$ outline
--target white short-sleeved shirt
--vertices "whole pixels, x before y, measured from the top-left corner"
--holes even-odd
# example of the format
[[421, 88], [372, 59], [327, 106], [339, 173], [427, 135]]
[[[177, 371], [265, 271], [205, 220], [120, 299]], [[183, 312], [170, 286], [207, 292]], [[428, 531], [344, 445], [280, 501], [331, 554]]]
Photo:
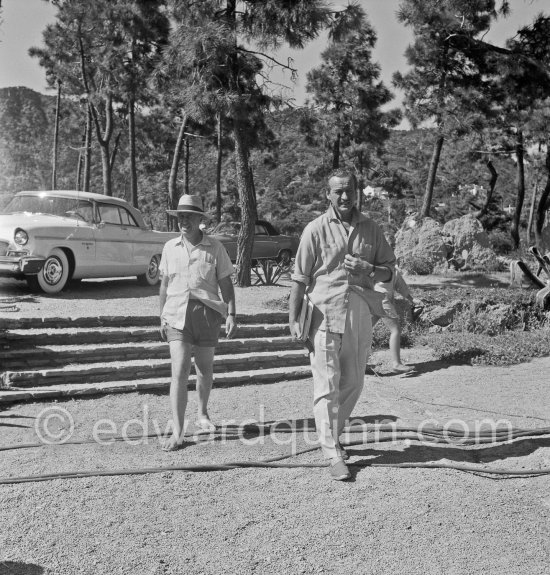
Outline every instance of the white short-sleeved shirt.
[[227, 314], [227, 304], [222, 301], [219, 294], [219, 280], [229, 276], [235, 271], [225, 248], [220, 241], [210, 237], [204, 233], [201, 242], [195, 246], [186, 241], [182, 236], [170, 240], [165, 244], [160, 265], [160, 271], [163, 277], [168, 279], [166, 302], [162, 311], [161, 317], [164, 322], [176, 329], [183, 329], [185, 321], [187, 306], [190, 299], [199, 300], [209, 307], [219, 312], [225, 318]]

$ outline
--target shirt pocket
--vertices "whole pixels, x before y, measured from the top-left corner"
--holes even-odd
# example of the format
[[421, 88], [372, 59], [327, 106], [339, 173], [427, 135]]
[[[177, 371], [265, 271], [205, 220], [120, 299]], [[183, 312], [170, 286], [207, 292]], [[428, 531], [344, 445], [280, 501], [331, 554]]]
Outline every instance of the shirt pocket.
[[216, 279], [216, 259], [212, 253], [206, 252], [201, 252], [197, 262], [198, 264], [198, 272], [201, 279], [206, 281], [212, 284]]
[[342, 251], [336, 244], [332, 243], [325, 242], [321, 242], [320, 246], [322, 257], [323, 264], [327, 271], [327, 273], [330, 273], [341, 265], [343, 265], [345, 255]]

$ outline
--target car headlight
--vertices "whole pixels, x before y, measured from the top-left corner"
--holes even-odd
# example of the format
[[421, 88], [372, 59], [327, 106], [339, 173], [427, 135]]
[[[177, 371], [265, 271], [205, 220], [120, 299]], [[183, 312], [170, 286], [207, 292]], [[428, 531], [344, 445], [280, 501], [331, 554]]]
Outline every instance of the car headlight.
[[15, 231], [14, 238], [14, 242], [18, 245], [22, 246], [27, 244], [29, 239], [28, 235], [24, 230], [19, 228]]

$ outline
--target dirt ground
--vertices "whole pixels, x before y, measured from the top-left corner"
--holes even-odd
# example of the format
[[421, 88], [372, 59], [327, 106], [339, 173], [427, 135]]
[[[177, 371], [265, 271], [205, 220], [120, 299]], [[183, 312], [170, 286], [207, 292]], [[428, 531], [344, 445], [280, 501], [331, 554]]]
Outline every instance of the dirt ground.
[[[387, 442], [388, 434], [349, 434], [352, 481], [332, 482], [314, 443], [310, 379], [272, 384], [213, 389], [209, 408], [214, 422], [230, 430], [229, 435], [195, 439], [179, 452], [163, 453], [157, 439], [144, 436], [163, 433], [170, 414], [166, 394], [123, 394], [68, 401], [16, 404], [0, 410], [0, 446], [21, 448], [0, 451], [0, 478], [77, 471], [127, 471], [121, 475], [74, 478], [0, 486], [0, 574], [139, 574], [227, 574], [320, 573], [543, 575], [549, 572], [550, 544], [550, 475], [516, 477], [482, 474], [481, 470], [538, 470], [550, 468], [550, 434], [531, 435], [511, 441], [467, 446], [458, 441], [422, 443], [402, 432]], [[408, 377], [369, 375], [353, 418], [370, 426], [379, 421], [407, 429], [433, 425], [489, 429], [495, 425], [547, 431], [550, 424], [549, 357], [506, 368], [446, 364], [433, 358], [428, 348], [403, 349], [404, 360], [417, 365], [416, 373]], [[137, 287], [133, 281], [84, 282], [79, 289], [49, 298], [29, 294], [24, 285], [0, 279], [0, 318], [40, 315], [54, 316], [156, 314], [158, 301], [155, 289]], [[279, 286], [238, 290], [238, 305], [250, 312], [270, 309], [288, 293], [288, 281]], [[408, 279], [416, 294], [442, 284], [506, 285], [505, 276]], [[285, 467], [190, 471], [176, 470], [178, 466], [255, 462], [286, 454]], [[233, 432], [240, 424], [255, 421], [279, 424], [261, 435], [250, 433], [238, 439]], [[60, 439], [99, 441], [23, 447], [38, 443], [45, 426]], [[394, 465], [427, 465], [473, 466], [480, 472], [428, 467], [398, 467]], [[191, 392], [188, 410], [192, 433], [196, 405], [195, 392]], [[162, 473], [128, 474], [131, 470], [168, 467]], [[387, 352], [376, 352], [372, 365], [384, 364]], [[131, 440], [108, 442], [109, 435], [128, 435]]]

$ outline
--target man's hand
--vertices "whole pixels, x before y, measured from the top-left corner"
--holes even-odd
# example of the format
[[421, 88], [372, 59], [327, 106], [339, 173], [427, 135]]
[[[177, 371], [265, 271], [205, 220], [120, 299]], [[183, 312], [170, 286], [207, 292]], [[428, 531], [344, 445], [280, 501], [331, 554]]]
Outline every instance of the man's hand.
[[297, 340], [301, 338], [301, 333], [299, 321], [295, 320], [289, 322], [290, 333], [293, 339], [293, 340]]
[[166, 324], [164, 324], [161, 320], [161, 324], [159, 330], [159, 335], [161, 340], [165, 342], [167, 341], [166, 328]]
[[234, 316], [228, 315], [226, 319], [225, 329], [226, 333], [226, 338], [232, 338], [236, 332], [237, 328], [237, 325], [236, 320]]
[[357, 275], [361, 274], [368, 275], [373, 269], [373, 265], [367, 261], [358, 256], [354, 255], [346, 254], [344, 260], [344, 267], [346, 271], [352, 274]]

